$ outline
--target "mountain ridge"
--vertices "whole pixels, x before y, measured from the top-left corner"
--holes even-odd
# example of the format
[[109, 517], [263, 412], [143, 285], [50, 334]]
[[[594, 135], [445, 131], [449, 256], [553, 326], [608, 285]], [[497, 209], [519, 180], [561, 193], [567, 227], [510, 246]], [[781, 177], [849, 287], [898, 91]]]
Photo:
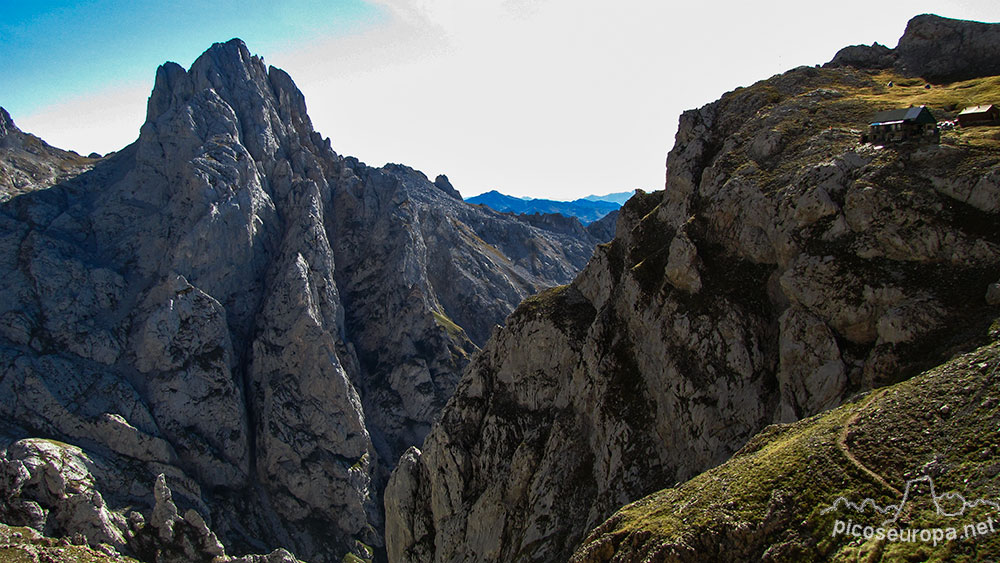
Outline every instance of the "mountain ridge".
[[610, 193], [603, 195], [593, 195], [585, 196], [583, 199], [591, 201], [607, 201], [617, 203], [622, 205], [638, 191], [636, 189], [631, 191]]
[[22, 132], [16, 125], [7, 110], [0, 107], [0, 168], [0, 202], [5, 201], [14, 196], [48, 186], [70, 178], [91, 169], [100, 156], [95, 154], [84, 157], [73, 151], [66, 151], [51, 146], [36, 136]]
[[558, 201], [540, 198], [532, 198], [526, 199], [509, 196], [494, 190], [465, 199], [467, 203], [485, 205], [497, 211], [519, 214], [550, 214], [554, 213], [577, 218], [586, 225], [603, 218], [607, 214], [620, 208], [620, 204], [615, 201], [597, 200], [582, 198], [571, 201]]

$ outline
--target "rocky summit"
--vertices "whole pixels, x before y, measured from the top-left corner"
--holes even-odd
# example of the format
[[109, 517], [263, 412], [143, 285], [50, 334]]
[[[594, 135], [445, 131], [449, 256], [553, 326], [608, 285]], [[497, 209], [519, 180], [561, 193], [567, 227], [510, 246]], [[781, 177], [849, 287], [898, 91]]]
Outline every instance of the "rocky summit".
[[264, 65], [239, 39], [212, 46], [187, 69], [171, 62], [159, 67], [138, 141], [100, 160], [80, 159], [19, 132], [6, 112], [0, 112], [4, 197], [0, 221], [0, 521], [152, 561], [207, 561], [229, 553], [272, 552], [253, 561], [293, 561], [292, 555], [314, 562], [369, 559], [382, 548], [382, 488], [396, 459], [409, 447], [421, 443], [471, 357], [522, 298], [571, 279], [587, 262], [598, 240], [582, 229], [563, 229], [466, 204], [444, 175], [434, 180], [400, 164], [377, 169], [334, 153], [328, 140], [313, 130], [302, 94], [284, 71]]
[[931, 14], [923, 14], [910, 20], [895, 50], [879, 44], [846, 47], [837, 53], [830, 64], [864, 68], [893, 69], [905, 76], [919, 77], [935, 82], [947, 82], [1000, 74], [1000, 29], [994, 24], [967, 21], [945, 18]]
[[[812, 519], [842, 491], [897, 493], [922, 468], [954, 472], [949, 484], [974, 482], [976, 494], [995, 499], [996, 451], [977, 429], [982, 421], [969, 410], [995, 411], [995, 345], [922, 378], [943, 394], [940, 402], [913, 383], [809, 423], [786, 425], [837, 407], [860, 392], [895, 384], [993, 340], [1000, 301], [1000, 135], [996, 127], [949, 129], [939, 139], [876, 145], [860, 142], [874, 113], [925, 104], [938, 120], [952, 120], [964, 106], [1000, 102], [1000, 69], [972, 63], [992, 57], [997, 26], [922, 16], [911, 22], [897, 49], [865, 48], [864, 57], [840, 53], [831, 65], [799, 68], [732, 92], [681, 117], [663, 192], [637, 194], [621, 209], [615, 239], [602, 246], [574, 282], [526, 299], [471, 363], [422, 447], [409, 449], [392, 475], [386, 494], [386, 539], [390, 561], [726, 561], [927, 560], [929, 553], [892, 551], [883, 543], [854, 550], [828, 537]], [[826, 465], [814, 457], [845, 452], [863, 460]], [[919, 431], [942, 419], [950, 422], [933, 434]], [[994, 552], [984, 543], [967, 561]], [[941, 561], [960, 552], [940, 547]], [[900, 500], [900, 496], [879, 497], [880, 506]], [[947, 436], [963, 438], [945, 452]], [[701, 474], [740, 453], [717, 471]]]

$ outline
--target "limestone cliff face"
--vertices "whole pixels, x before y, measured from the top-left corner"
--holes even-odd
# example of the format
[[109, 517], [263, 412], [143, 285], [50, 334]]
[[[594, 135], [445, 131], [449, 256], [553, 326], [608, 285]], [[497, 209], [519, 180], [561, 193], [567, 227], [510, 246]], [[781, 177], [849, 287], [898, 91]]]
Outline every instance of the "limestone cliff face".
[[[636, 195], [621, 209], [614, 241], [601, 247], [573, 284], [525, 300], [475, 359], [422, 447], [409, 450], [393, 474], [386, 494], [387, 544], [391, 561], [555, 561], [568, 559], [579, 542], [619, 506], [723, 462], [767, 424], [795, 420], [835, 407], [854, 392], [896, 381], [982, 342], [995, 311], [992, 290], [1000, 263], [1000, 233], [996, 228], [1000, 150], [973, 132], [949, 132], [940, 145], [870, 146], [857, 143], [868, 116], [890, 103], [883, 77], [850, 68], [801, 68], [725, 95], [718, 101], [682, 114], [664, 192]], [[967, 85], [957, 84], [935, 94], [959, 97]]]
[[187, 70], [171, 62], [158, 69], [138, 141], [61, 185], [12, 198], [0, 206], [0, 431], [3, 447], [23, 438], [54, 438], [78, 447], [96, 468], [93, 485], [109, 508], [153, 506], [149, 493], [158, 474], [165, 476], [180, 507], [195, 509], [227, 545], [238, 550], [284, 547], [311, 561], [338, 561], [349, 550], [367, 557], [360, 544], [381, 545], [381, 489], [392, 463], [407, 447], [421, 442], [471, 354], [522, 298], [540, 289], [570, 280], [594, 249], [590, 237], [547, 230], [463, 203], [446, 178], [433, 184], [419, 172], [394, 164], [378, 170], [336, 154], [310, 124], [303, 96], [285, 72], [265, 65], [238, 40], [214, 45]]
[[334, 191], [330, 221], [341, 297], [346, 309], [346, 328], [365, 376], [359, 382], [369, 423], [380, 430], [376, 439], [385, 440], [383, 455], [390, 466], [409, 446], [422, 442], [435, 416], [451, 394], [471, 353], [486, 341], [494, 329], [523, 298], [538, 289], [571, 279], [590, 257], [597, 240], [585, 231], [571, 232], [538, 228], [527, 221], [466, 204], [443, 190], [429, 189], [425, 176], [400, 164], [374, 170], [348, 157], [340, 174], [340, 188]]

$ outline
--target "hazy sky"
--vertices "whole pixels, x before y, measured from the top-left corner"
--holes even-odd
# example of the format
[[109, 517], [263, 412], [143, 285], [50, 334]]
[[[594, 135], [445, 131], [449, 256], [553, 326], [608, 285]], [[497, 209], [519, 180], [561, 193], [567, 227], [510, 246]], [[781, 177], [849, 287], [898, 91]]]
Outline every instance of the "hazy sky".
[[827, 63], [843, 45], [878, 42], [894, 48], [910, 17], [922, 13], [993, 22], [1000, 21], [998, 0], [844, 0], [819, 4], [789, 1], [687, 2], [624, 0], [387, 0], [193, 2], [189, 0], [57, 2], [0, 0], [0, 101], [21, 128], [57, 146], [84, 153], [116, 150], [136, 139], [157, 65], [171, 59], [186, 67], [213, 42], [239, 37], [268, 63], [287, 70], [303, 92], [316, 130], [331, 138], [334, 149], [376, 166], [395, 161], [424, 171], [430, 178], [444, 172], [465, 197], [495, 188], [511, 195], [564, 199], [641, 188], [662, 189], [666, 159], [681, 111], [712, 102], [725, 92], [797, 66]]

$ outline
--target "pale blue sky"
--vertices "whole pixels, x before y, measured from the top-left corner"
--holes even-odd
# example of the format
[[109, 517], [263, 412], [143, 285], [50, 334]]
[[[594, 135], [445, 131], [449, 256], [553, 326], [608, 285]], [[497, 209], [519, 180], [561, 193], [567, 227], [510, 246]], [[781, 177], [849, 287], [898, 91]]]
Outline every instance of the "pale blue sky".
[[444, 172], [466, 197], [495, 188], [511, 195], [566, 199], [638, 188], [662, 189], [666, 159], [681, 111], [712, 102], [725, 92], [798, 66], [827, 63], [842, 46], [878, 42], [894, 48], [910, 17], [923, 13], [992, 22], [1000, 21], [998, 0], [841, 0], [814, 5], [797, 1], [541, 0], [392, 0], [171, 2], [167, 1], [16, 2], [0, 0], [0, 105], [9, 110], [18, 126], [57, 146], [84, 153], [117, 150], [136, 139], [157, 66], [170, 59], [186, 67], [212, 43], [239, 37], [268, 63], [287, 70], [304, 94], [315, 128], [332, 141], [333, 149], [376, 166], [389, 162], [406, 163], [431, 177]]

